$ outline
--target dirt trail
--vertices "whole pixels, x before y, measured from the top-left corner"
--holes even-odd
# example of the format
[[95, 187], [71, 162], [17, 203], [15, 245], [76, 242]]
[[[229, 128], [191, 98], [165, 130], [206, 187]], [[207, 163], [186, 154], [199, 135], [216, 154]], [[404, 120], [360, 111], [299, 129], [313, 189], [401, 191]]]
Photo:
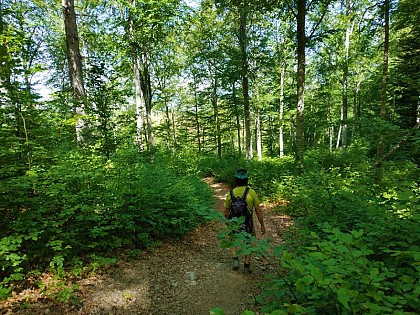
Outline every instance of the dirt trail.
[[[262, 260], [254, 259], [252, 263], [253, 274], [249, 275], [242, 274], [242, 268], [238, 271], [232, 271], [229, 250], [220, 248], [217, 236], [222, 228], [221, 223], [211, 222], [196, 229], [180, 240], [170, 241], [159, 247], [144, 253], [136, 260], [118, 263], [116, 267], [103, 274], [90, 279], [85, 279], [80, 288], [81, 305], [72, 306], [39, 302], [31, 305], [26, 309], [16, 307], [0, 310], [0, 314], [107, 314], [184, 315], [208, 315], [211, 308], [218, 307], [224, 309], [226, 315], [240, 315], [244, 309], [254, 309], [254, 296], [258, 291], [259, 284], [269, 270]], [[273, 214], [268, 207], [264, 207], [264, 213], [267, 230], [266, 236], [272, 239], [274, 244], [280, 242], [282, 232], [285, 226], [290, 224], [290, 220], [286, 217]], [[228, 189], [224, 184], [208, 182], [209, 186], [214, 191], [217, 211], [223, 211], [223, 201]], [[257, 224], [257, 237], [259, 234], [259, 224]]]

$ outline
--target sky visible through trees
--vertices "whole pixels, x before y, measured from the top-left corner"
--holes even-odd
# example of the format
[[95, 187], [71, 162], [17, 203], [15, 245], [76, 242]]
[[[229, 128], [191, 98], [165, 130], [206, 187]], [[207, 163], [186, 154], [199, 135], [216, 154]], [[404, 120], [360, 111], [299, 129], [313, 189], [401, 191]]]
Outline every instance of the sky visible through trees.
[[[77, 275], [115, 261], [115, 252], [123, 249], [135, 256], [145, 248], [174, 235], [181, 237], [206, 220], [215, 219], [211, 193], [201, 178], [208, 177], [232, 185], [232, 176], [237, 168], [246, 167], [252, 175], [250, 183], [264, 200], [291, 217], [296, 227], [284, 234], [286, 247], [274, 251], [276, 281], [267, 284], [260, 302], [266, 312], [277, 310], [282, 314], [419, 314], [419, 217], [420, 35], [420, 0], [270, 0], [209, 0], [195, 1], [161, 0], [0, 0], [0, 301], [14, 295], [24, 283], [42, 290], [39, 280], [44, 271], [65, 282], [67, 272]], [[73, 298], [73, 287], [64, 285], [58, 290], [65, 301]], [[244, 251], [266, 251], [265, 243]]]

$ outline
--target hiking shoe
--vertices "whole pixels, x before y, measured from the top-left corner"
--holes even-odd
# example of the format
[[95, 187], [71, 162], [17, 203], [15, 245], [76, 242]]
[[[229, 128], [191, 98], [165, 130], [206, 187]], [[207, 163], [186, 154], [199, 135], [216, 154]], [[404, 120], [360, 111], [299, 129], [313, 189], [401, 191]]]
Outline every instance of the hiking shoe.
[[234, 257], [232, 261], [232, 269], [235, 270], [239, 270], [239, 261], [238, 257]]
[[252, 271], [249, 264], [247, 265], [248, 264], [244, 264], [244, 274], [248, 275], [252, 273]]

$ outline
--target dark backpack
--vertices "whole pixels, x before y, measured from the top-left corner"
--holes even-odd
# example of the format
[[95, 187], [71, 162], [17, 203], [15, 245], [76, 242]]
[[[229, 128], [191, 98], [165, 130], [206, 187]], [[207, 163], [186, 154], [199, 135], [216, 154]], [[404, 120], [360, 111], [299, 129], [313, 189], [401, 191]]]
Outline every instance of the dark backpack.
[[230, 213], [229, 217], [230, 219], [234, 217], [240, 217], [245, 216], [245, 221], [243, 225], [241, 227], [242, 230], [245, 230], [249, 233], [253, 232], [252, 231], [252, 213], [248, 210], [246, 201], [246, 197], [250, 187], [246, 187], [246, 188], [242, 196], [243, 197], [235, 197], [233, 191], [234, 190], [230, 190], [231, 201], [230, 206]]

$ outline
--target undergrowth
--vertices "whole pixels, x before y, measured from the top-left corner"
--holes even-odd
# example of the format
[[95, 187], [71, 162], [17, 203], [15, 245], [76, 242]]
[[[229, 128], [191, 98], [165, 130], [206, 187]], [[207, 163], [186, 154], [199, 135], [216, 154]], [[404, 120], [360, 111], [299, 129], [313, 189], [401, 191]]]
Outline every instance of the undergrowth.
[[[266, 242], [256, 242], [251, 246], [241, 240], [222, 242], [222, 246], [241, 246], [243, 254], [254, 252], [265, 258], [272, 266], [273, 272], [264, 284], [263, 291], [257, 298], [262, 314], [379, 314], [412, 315], [420, 313], [420, 201], [420, 189], [418, 185], [419, 171], [411, 162], [399, 163], [388, 162], [383, 165], [381, 181], [376, 178], [377, 171], [367, 159], [359, 152], [349, 152], [350, 157], [331, 156], [327, 158], [319, 154], [309, 155], [304, 174], [295, 175], [291, 161], [272, 160], [238, 163], [250, 170], [251, 184], [264, 199], [286, 199], [289, 205], [281, 210], [294, 218], [295, 224], [292, 231], [286, 234], [285, 244], [268, 251]], [[211, 311], [215, 314], [223, 314], [223, 310], [216, 308]], [[231, 166], [225, 172], [234, 173]], [[243, 314], [255, 314], [249, 310]]]
[[[4, 299], [11, 295], [14, 286], [18, 286], [28, 274], [47, 270], [60, 280], [69, 275], [88, 270], [92, 271], [102, 266], [115, 263], [116, 251], [124, 250], [134, 254], [168, 236], [180, 237], [204, 221], [199, 213], [213, 206], [212, 194], [207, 185], [197, 176], [187, 170], [182, 170], [166, 155], [143, 156], [134, 151], [122, 151], [108, 159], [78, 152], [74, 152], [60, 159], [58, 163], [48, 168], [37, 167], [19, 177], [1, 181], [2, 189], [5, 193], [0, 196], [2, 216], [0, 220], [0, 299]], [[69, 297], [71, 290], [64, 286], [57, 298]]]

